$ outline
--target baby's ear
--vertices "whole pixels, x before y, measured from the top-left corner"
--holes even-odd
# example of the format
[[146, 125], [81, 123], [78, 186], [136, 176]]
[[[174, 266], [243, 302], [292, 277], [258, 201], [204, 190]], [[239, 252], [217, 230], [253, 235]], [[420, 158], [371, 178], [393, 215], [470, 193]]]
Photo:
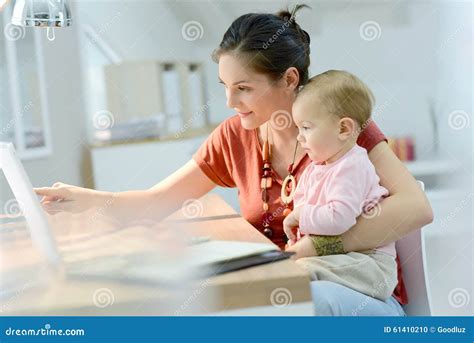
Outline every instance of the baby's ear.
[[349, 117], [344, 117], [340, 119], [339, 124], [339, 138], [342, 140], [346, 140], [352, 137], [356, 138], [358, 135], [359, 126], [354, 119], [353, 119]]

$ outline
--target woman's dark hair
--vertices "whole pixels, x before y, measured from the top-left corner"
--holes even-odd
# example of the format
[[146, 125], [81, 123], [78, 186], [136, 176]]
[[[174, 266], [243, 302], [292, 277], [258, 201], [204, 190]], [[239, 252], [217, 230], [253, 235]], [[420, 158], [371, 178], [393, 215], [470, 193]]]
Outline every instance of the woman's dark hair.
[[308, 70], [310, 63], [310, 36], [295, 22], [296, 14], [301, 8], [308, 7], [307, 5], [296, 5], [292, 12], [288, 10], [282, 10], [276, 14], [258, 13], [250, 13], [241, 16], [234, 21], [225, 33], [219, 47], [213, 53], [213, 58], [217, 63], [222, 54], [227, 53], [242, 56], [247, 62], [250, 68], [258, 72], [266, 74], [275, 80], [280, 79], [288, 68], [295, 67], [299, 73], [299, 86], [304, 85], [308, 82]]

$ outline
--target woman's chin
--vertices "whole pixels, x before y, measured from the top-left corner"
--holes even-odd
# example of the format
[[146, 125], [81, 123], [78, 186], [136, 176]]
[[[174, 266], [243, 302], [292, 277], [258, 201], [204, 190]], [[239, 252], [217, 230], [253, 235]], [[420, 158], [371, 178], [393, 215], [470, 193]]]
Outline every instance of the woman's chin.
[[242, 127], [247, 130], [252, 130], [257, 128], [261, 126], [261, 122], [260, 124], [253, 114], [249, 116], [244, 118], [240, 117]]

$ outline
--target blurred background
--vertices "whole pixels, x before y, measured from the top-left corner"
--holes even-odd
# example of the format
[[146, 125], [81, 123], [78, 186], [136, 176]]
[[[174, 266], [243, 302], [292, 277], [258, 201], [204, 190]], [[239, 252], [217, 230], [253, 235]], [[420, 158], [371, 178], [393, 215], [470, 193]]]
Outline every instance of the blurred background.
[[[287, 6], [291, 9], [295, 2], [270, 1], [70, 1], [73, 26], [48, 31], [14, 26], [10, 22], [14, 1], [1, 1], [0, 23], [4, 33], [0, 35], [0, 140], [14, 142], [34, 186], [48, 186], [57, 181], [103, 190], [118, 191], [151, 187], [186, 162], [215, 127], [234, 112], [227, 108], [224, 88], [218, 82], [217, 66], [210, 57], [228, 27], [238, 16], [250, 12], [275, 12]], [[426, 269], [433, 315], [472, 315], [473, 253], [473, 141], [472, 104], [473, 4], [469, 1], [305, 1], [311, 8], [300, 11], [295, 20], [311, 35], [311, 76], [329, 69], [343, 69], [354, 73], [369, 85], [377, 98], [373, 118], [390, 140], [390, 145], [416, 178], [424, 182], [435, 216], [434, 222], [423, 229]], [[2, 219], [21, 216], [20, 209], [0, 172], [0, 194]], [[239, 210], [236, 190], [216, 189], [235, 209]]]

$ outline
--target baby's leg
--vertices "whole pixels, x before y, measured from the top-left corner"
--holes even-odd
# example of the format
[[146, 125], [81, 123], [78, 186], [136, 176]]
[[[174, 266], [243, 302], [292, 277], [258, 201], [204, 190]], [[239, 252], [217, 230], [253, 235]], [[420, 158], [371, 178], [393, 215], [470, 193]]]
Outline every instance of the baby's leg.
[[345, 254], [322, 256], [307, 257], [296, 260], [296, 263], [309, 272], [312, 280], [323, 280], [335, 282], [370, 296], [384, 301], [392, 295], [393, 291], [397, 284], [397, 266], [394, 257], [383, 253], [368, 250], [363, 252], [352, 252]]

